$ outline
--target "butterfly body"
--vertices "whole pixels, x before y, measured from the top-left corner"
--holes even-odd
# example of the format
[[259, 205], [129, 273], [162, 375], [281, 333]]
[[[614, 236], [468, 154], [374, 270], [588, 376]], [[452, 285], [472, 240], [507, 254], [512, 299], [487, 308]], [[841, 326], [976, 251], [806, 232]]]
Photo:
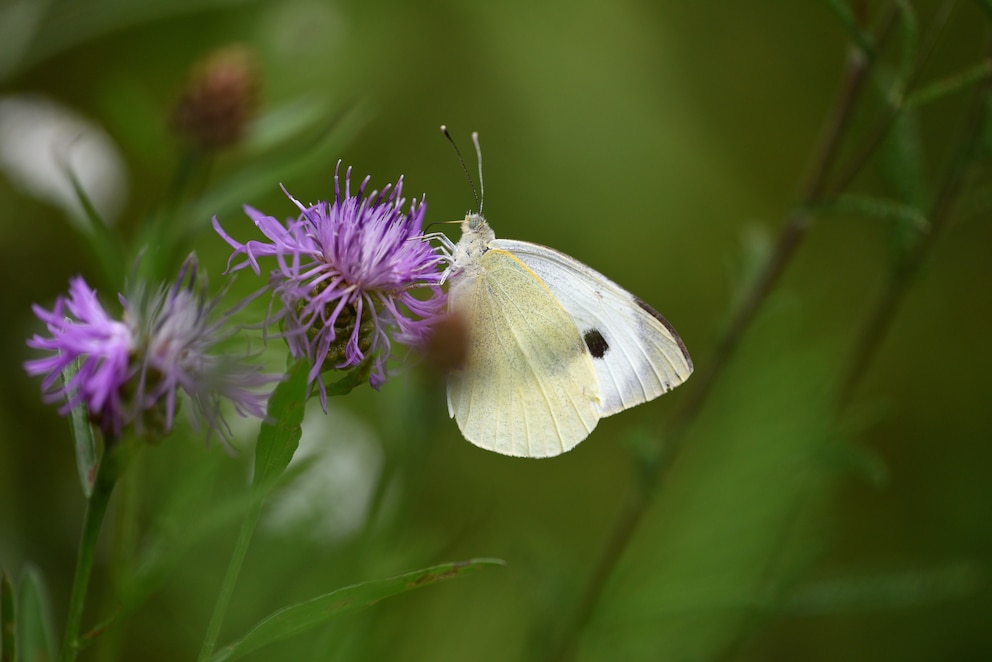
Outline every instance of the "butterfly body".
[[654, 398], [682, 383], [692, 371], [692, 362], [679, 336], [661, 315], [609, 279], [571, 257], [549, 248], [527, 242], [498, 239], [482, 215], [468, 214], [462, 224], [462, 236], [451, 252], [449, 310], [463, 319], [468, 330], [466, 362], [448, 377], [448, 408], [466, 439], [483, 448], [512, 456], [547, 457], [565, 453], [589, 435], [600, 419]]

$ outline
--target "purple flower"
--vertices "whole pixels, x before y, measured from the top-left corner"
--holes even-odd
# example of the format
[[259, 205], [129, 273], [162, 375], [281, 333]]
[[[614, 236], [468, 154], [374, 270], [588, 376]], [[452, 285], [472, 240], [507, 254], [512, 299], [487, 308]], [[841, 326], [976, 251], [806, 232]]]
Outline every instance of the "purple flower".
[[[47, 402], [65, 401], [58, 413], [64, 415], [82, 402], [93, 416], [99, 420], [105, 432], [115, 437], [119, 436], [125, 418], [121, 398], [122, 387], [130, 378], [130, 355], [136, 344], [131, 330], [126, 323], [111, 319], [98, 302], [95, 293], [79, 276], [70, 280], [69, 298], [58, 297], [51, 313], [34, 303], [33, 311], [46, 325], [51, 337], [34, 336], [27, 343], [30, 347], [53, 353], [48, 357], [25, 362], [25, 370], [32, 375], [46, 375], [41, 385]], [[62, 384], [62, 370], [79, 358], [79, 369], [68, 383]]]
[[[338, 181], [339, 162], [335, 172], [335, 200], [306, 207], [286, 193], [302, 214], [283, 223], [246, 205], [244, 210], [269, 241], [238, 242], [226, 233], [214, 217], [213, 228], [235, 249], [228, 263], [229, 272], [248, 267], [260, 275], [259, 257], [275, 256], [276, 268], [271, 272], [269, 286], [284, 306], [268, 321], [283, 320], [283, 334], [294, 357], [306, 356], [311, 361], [310, 382], [316, 381], [326, 411], [326, 389], [320, 373], [326, 368], [346, 369], [374, 356], [370, 382], [376, 388], [386, 380], [385, 366], [393, 341], [412, 347], [425, 342], [433, 322], [443, 313], [445, 303], [438, 267], [443, 260], [423, 237], [422, 225], [427, 205], [413, 201], [408, 214], [403, 213], [402, 178], [393, 186], [366, 194], [367, 176], [353, 196], [350, 187], [351, 168], [347, 169], [343, 195]], [[239, 254], [245, 259], [234, 263]]]
[[[42, 385], [46, 401], [65, 401], [59, 412], [63, 415], [79, 404], [85, 404], [92, 420], [100, 426], [107, 438], [118, 438], [126, 427], [133, 426], [137, 432], [152, 435], [171, 430], [179, 403], [176, 396], [180, 390], [192, 400], [191, 418], [194, 424], [206, 428], [208, 438], [215, 430], [226, 443], [231, 432], [220, 410], [224, 399], [230, 400], [239, 414], [263, 417], [267, 395], [256, 389], [277, 379], [241, 357], [213, 353], [214, 346], [232, 336], [237, 329], [227, 326], [228, 317], [246, 304], [248, 299], [214, 321], [209, 320], [218, 300], [206, 301], [206, 283], [197, 282], [197, 262], [192, 255], [182, 267], [175, 284], [150, 294], [140, 283], [128, 297], [118, 296], [123, 309], [123, 322], [112, 319], [97, 301], [95, 293], [80, 276], [70, 280], [69, 298], [58, 297], [52, 312], [33, 305], [34, 313], [46, 324], [50, 337], [36, 335], [27, 342], [30, 347], [52, 353], [47, 357], [26, 362], [25, 369], [32, 375], [45, 375]], [[78, 359], [80, 368], [66, 384], [61, 381], [63, 369]]]

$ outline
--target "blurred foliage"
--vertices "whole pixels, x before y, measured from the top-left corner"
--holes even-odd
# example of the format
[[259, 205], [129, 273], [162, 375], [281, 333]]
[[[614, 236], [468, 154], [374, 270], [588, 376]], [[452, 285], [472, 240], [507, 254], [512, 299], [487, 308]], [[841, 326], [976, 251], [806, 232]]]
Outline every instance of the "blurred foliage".
[[[48, 304], [80, 272], [110, 305], [141, 253], [140, 273], [166, 279], [193, 247], [218, 285], [229, 250], [209, 227], [215, 214], [226, 228], [250, 227], [242, 203], [282, 218], [297, 213], [279, 185], [304, 202], [331, 197], [337, 159], [379, 187], [403, 174], [407, 198], [427, 194], [429, 222], [458, 219], [475, 203], [438, 125], [445, 122], [461, 141], [478, 129], [486, 159], [487, 215], [498, 235], [551, 245], [603, 271], [663, 312], [682, 334], [700, 372], [802, 193], [854, 43], [876, 58], [829, 184], [842, 190], [811, 209], [813, 225], [672, 458], [581, 633], [570, 630], [619, 515], [642, 496], [643, 466], [698, 379], [655, 402], [605, 420], [587, 442], [555, 461], [527, 461], [488, 454], [463, 441], [446, 413], [443, 385], [425, 371], [405, 369], [378, 393], [362, 387], [333, 403], [329, 415], [308, 408], [302, 432], [313, 453], [291, 464], [280, 490], [301, 489], [309, 471], [349, 477], [351, 491], [297, 495], [298, 519], [259, 524], [219, 639], [229, 644], [278, 608], [347, 587], [462, 558], [502, 557], [508, 565], [403, 595], [261, 649], [245, 659], [543, 660], [563, 650], [583, 659], [975, 659], [990, 650], [992, 532], [984, 506], [992, 499], [992, 415], [986, 401], [992, 362], [984, 329], [992, 320], [988, 158], [992, 127], [986, 115], [959, 174], [958, 205], [936, 206], [989, 73], [989, 3], [883, 2], [463, 2], [249, 1], [6, 0], [0, 7], [0, 100], [31, 95], [52, 99], [102, 128], [120, 152], [128, 176], [121, 213], [104, 219], [95, 198], [82, 223], [0, 172], [0, 272], [4, 310], [0, 426], [0, 567], [14, 580], [21, 651], [50, 650], [64, 620], [83, 507], [69, 422], [41, 403], [38, 384], [24, 374], [25, 339], [38, 330], [30, 303]], [[103, 628], [81, 659], [189, 660], [198, 653], [249, 498], [252, 447], [242, 442], [233, 457], [185, 429], [137, 456], [112, 502], [83, 626]], [[214, 152], [197, 151], [172, 132], [169, 121], [197, 62], [233, 44], [249, 51], [259, 78], [255, 111], [242, 143]], [[902, 264], [922, 244], [927, 252], [879, 344], [849, 367], [859, 331]], [[121, 255], [94, 251], [106, 220]], [[858, 378], [838, 411], [835, 389], [850, 368]], [[233, 282], [231, 300], [262, 285], [247, 273]], [[271, 364], [281, 369], [284, 349], [270, 341]], [[254, 440], [259, 425], [245, 423], [238, 438]], [[85, 172], [71, 171], [73, 185], [85, 188]], [[245, 311], [261, 319], [266, 300]]]

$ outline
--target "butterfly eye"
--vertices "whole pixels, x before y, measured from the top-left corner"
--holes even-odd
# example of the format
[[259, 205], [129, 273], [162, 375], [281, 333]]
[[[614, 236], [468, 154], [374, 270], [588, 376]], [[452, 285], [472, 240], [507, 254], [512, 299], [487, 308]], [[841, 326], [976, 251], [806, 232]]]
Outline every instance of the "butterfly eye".
[[596, 359], [600, 359], [604, 357], [610, 348], [608, 343], [599, 330], [595, 329], [590, 329], [584, 332], [583, 337], [585, 343], [592, 357]]

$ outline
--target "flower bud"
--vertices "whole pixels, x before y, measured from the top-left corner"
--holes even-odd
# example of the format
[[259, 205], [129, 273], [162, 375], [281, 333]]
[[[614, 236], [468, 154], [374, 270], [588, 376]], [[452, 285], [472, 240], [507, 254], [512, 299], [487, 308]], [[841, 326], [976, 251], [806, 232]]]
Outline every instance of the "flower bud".
[[200, 150], [209, 151], [231, 146], [243, 139], [248, 123], [254, 114], [257, 104], [259, 85], [257, 67], [253, 55], [247, 48], [240, 46], [230, 46], [212, 53], [194, 66], [183, 91], [173, 110], [171, 121], [173, 129], [187, 141]]

